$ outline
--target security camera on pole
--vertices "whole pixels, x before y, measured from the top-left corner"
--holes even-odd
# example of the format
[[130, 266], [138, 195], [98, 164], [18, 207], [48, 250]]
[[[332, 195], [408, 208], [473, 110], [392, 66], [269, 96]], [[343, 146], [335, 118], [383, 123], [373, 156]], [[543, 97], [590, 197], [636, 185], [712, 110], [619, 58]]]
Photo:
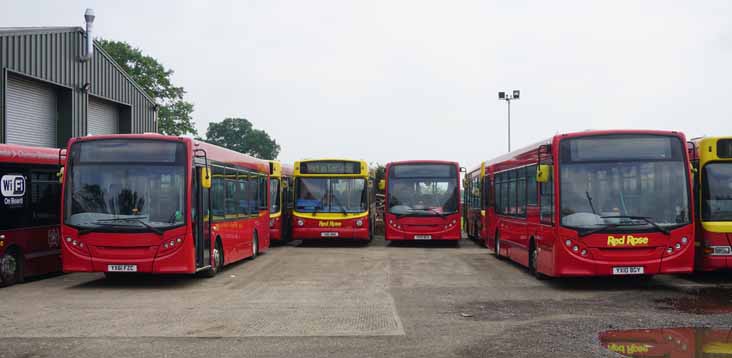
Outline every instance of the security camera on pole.
[[520, 97], [520, 90], [513, 90], [512, 93], [507, 93], [502, 91], [498, 93], [499, 100], [505, 100], [508, 105], [508, 151], [511, 152], [511, 134], [510, 117], [511, 119], [510, 112], [510, 108], [511, 100], [518, 100]]

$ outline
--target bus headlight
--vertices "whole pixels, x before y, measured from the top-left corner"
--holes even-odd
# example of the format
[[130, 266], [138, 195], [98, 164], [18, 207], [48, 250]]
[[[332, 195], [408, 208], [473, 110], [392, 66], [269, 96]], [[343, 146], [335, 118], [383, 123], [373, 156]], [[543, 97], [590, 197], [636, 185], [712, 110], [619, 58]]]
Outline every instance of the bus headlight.
[[685, 245], [688, 243], [688, 238], [685, 236], [681, 238], [681, 243]]
[[674, 248], [677, 250], [680, 250], [681, 249], [681, 245], [682, 244], [679, 243], [675, 244]]
[[363, 226], [363, 221], [360, 219], [359, 219], [355, 221], [356, 225], [356, 226], [360, 227]]
[[298, 226], [302, 226], [300, 227], [304, 226], [304, 221], [300, 219], [297, 221]]
[[673, 252], [673, 248], [672, 247], [668, 247], [667, 249], [667, 253], [670, 254], [674, 253]]

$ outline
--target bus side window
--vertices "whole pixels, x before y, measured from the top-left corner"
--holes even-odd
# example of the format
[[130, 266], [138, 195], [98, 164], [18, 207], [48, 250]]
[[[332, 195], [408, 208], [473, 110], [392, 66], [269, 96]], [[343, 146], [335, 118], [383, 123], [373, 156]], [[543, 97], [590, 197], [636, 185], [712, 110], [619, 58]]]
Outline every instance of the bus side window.
[[536, 174], [537, 166], [533, 165], [526, 168], [527, 188], [527, 199], [526, 201], [527, 205], [536, 206], [538, 201], [537, 194], [537, 189]]
[[59, 211], [58, 204], [60, 201], [60, 184], [56, 178], [55, 170], [31, 170], [31, 216], [33, 225], [58, 225], [59, 221]]

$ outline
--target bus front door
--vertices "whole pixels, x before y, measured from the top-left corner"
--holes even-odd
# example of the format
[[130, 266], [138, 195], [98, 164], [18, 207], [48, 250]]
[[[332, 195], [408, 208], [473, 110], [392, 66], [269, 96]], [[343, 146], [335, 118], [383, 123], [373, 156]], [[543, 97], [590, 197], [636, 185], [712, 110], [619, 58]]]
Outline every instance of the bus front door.
[[196, 266], [197, 270], [208, 268], [211, 264], [210, 241], [210, 223], [209, 219], [210, 207], [210, 189], [203, 188], [199, 183], [201, 183], [201, 172], [200, 167], [195, 167], [194, 173], [192, 173], [191, 208], [193, 213], [192, 218], [193, 237], [194, 241], [196, 256]]

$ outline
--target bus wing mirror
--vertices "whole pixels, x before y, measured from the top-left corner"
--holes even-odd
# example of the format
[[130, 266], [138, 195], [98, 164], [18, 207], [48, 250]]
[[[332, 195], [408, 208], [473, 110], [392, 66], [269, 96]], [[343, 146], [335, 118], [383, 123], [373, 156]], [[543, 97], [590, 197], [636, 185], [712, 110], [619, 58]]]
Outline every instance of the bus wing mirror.
[[59, 183], [63, 183], [64, 171], [64, 167], [61, 167], [59, 171], [56, 173]]
[[461, 173], [466, 173], [467, 171], [466, 167], [460, 167], [459, 170]]
[[385, 189], [385, 181], [384, 179], [380, 179], [378, 183], [378, 189], [382, 191]]
[[200, 168], [201, 173], [200, 176], [201, 187], [205, 189], [210, 189], [212, 185], [211, 177], [209, 168], [205, 167], [201, 167], [203, 168]]
[[539, 183], [544, 183], [548, 182], [551, 176], [551, 173], [552, 165], [542, 164], [537, 167], [536, 180]]

